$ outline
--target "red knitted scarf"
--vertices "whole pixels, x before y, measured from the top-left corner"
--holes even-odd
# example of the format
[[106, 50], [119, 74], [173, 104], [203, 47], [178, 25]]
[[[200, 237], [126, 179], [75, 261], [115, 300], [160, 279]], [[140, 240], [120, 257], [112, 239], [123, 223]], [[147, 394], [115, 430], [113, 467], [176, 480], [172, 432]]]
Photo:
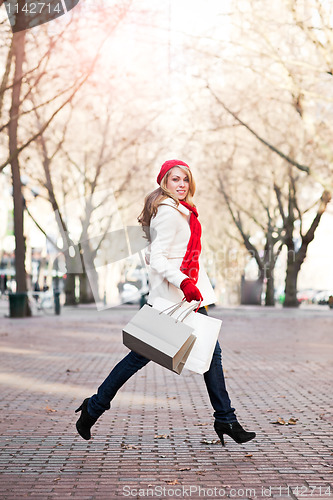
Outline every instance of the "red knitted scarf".
[[194, 281], [195, 285], [198, 281], [199, 269], [199, 258], [201, 251], [201, 225], [198, 219], [198, 213], [196, 208], [183, 201], [178, 201], [190, 211], [191, 211], [190, 220], [190, 225], [191, 235], [188, 243], [187, 250], [182, 262], [180, 269], [181, 271]]

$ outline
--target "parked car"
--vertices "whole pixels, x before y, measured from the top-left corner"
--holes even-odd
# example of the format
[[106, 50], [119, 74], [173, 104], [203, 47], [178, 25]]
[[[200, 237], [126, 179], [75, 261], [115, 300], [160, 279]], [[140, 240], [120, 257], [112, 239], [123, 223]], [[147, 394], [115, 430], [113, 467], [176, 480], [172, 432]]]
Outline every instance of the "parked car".
[[142, 298], [146, 296], [148, 293], [148, 287], [139, 288], [133, 284], [129, 283], [124, 283], [122, 287], [122, 289], [119, 295], [120, 295], [120, 299], [122, 304], [142, 304]]
[[297, 292], [297, 299], [299, 303], [313, 303], [313, 299], [314, 297], [318, 292], [317, 290], [309, 289], [304, 289], [306, 290], [301, 290]]
[[333, 296], [333, 291], [331, 290], [323, 290], [318, 292], [316, 292], [318, 293], [314, 296], [313, 301], [315, 304], [323, 305], [327, 305], [329, 300], [329, 298], [332, 294]]

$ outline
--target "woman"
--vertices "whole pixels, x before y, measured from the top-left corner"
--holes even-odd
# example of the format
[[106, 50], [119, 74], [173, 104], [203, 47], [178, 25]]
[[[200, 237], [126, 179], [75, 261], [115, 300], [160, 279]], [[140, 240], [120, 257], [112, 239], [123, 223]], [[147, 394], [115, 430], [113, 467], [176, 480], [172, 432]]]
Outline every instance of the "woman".
[[[148, 304], [152, 305], [156, 297], [163, 297], [175, 302], [180, 302], [184, 296], [189, 303], [193, 300], [202, 301], [198, 313], [207, 315], [206, 306], [216, 301], [215, 295], [206, 273], [200, 262], [201, 242], [201, 227], [196, 209], [192, 200], [195, 190], [195, 185], [189, 165], [179, 160], [168, 160], [162, 166], [156, 182], [161, 186], [147, 196], [143, 210], [138, 220], [142, 225], [150, 242], [149, 250], [146, 256], [149, 273], [149, 289]], [[90, 429], [103, 412], [110, 409], [110, 403], [121, 386], [135, 373], [150, 361], [146, 358], [131, 351], [114, 368], [92, 397], [86, 399], [76, 411], [81, 411], [81, 415], [76, 424], [79, 434], [86, 440], [91, 438]], [[203, 375], [215, 417], [214, 427], [224, 447], [224, 434], [228, 435], [238, 443], [244, 443], [254, 438], [256, 433], [245, 431], [238, 422], [226, 389], [221, 359], [221, 348], [217, 342], [209, 370]]]

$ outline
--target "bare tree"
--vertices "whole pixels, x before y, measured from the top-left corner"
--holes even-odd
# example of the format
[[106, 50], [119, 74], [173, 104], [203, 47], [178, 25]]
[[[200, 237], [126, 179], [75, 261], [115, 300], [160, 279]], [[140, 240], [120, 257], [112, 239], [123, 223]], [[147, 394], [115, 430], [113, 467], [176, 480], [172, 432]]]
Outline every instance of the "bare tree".
[[[255, 259], [260, 272], [261, 279], [267, 266], [271, 273], [268, 277], [268, 293], [271, 298], [274, 294], [274, 282], [272, 272], [274, 268], [274, 264], [281, 251], [283, 243], [288, 248], [284, 307], [297, 307], [297, 282], [298, 274], [305, 259], [309, 243], [313, 240], [322, 215], [331, 199], [331, 193], [328, 189], [323, 190], [315, 217], [309, 229], [304, 234], [300, 231], [300, 237], [302, 241], [301, 247], [297, 250], [295, 246], [294, 234], [296, 222], [302, 227], [302, 215], [308, 211], [306, 208], [302, 214], [296, 196], [297, 183], [301, 189], [302, 182], [301, 178], [292, 174], [292, 165], [302, 172], [311, 173], [310, 167], [300, 164], [261, 137], [255, 132], [233, 112], [232, 112], [217, 98], [220, 104], [243, 126], [262, 143], [290, 164], [289, 172], [288, 193], [286, 197], [286, 203], [287, 209], [284, 208], [281, 191], [277, 184], [273, 184], [276, 197], [276, 204], [283, 222], [282, 228], [276, 224], [272, 225], [272, 218], [267, 206], [259, 200], [264, 211], [268, 215], [267, 227], [262, 227], [266, 235], [266, 242], [263, 260], [259, 258], [259, 254], [255, 247], [251, 244], [249, 235], [244, 232], [243, 225], [240, 215], [240, 210], [236, 215], [232, 208], [230, 197], [224, 187], [221, 178], [219, 184], [220, 191], [223, 195], [233, 221], [240, 232], [245, 246]], [[247, 217], [258, 224], [254, 214], [247, 212]], [[272, 250], [277, 242], [282, 242], [278, 248], [276, 255]], [[266, 305], [272, 302], [266, 297]], [[277, 234], [277, 238], [273, 238], [272, 234]], [[253, 194], [258, 197], [258, 193]]]
[[[80, 303], [95, 302], [98, 277], [94, 264], [97, 255], [106, 238], [111, 242], [110, 230], [115, 211], [130, 207], [136, 197], [130, 195], [138, 193], [140, 174], [147, 165], [139, 162], [126, 162], [126, 155], [141, 143], [145, 143], [151, 121], [155, 119], [156, 112], [148, 114], [144, 119], [134, 118], [129, 110], [126, 122], [119, 116], [115, 102], [115, 96], [105, 91], [101, 93], [91, 85], [86, 88], [88, 96], [78, 94], [71, 104], [72, 111], [62, 125], [59, 123], [51, 128], [52, 134], [42, 134], [39, 138], [34, 156], [33, 167], [27, 170], [31, 178], [42, 186], [51, 205], [62, 241], [62, 245], [56, 249], [63, 253], [66, 261], [67, 275], [65, 288], [66, 298], [66, 305], [76, 304], [75, 289], [75, 275], [80, 278]], [[89, 124], [89, 128], [79, 125], [79, 116], [85, 116]], [[42, 119], [39, 111], [35, 105], [35, 113], [38, 127]], [[74, 202], [76, 206], [76, 213], [67, 213], [67, 207], [72, 207]], [[73, 238], [71, 228], [76, 219], [76, 234]], [[118, 202], [116, 207], [109, 202], [115, 196]], [[122, 169], [115, 168], [124, 156]], [[93, 280], [95, 286], [93, 294], [89, 281]], [[42, 168], [36, 168], [36, 161], [42, 164]], [[76, 98], [80, 103], [80, 108], [76, 104]], [[90, 104], [93, 99], [94, 104], [93, 109]], [[89, 272], [89, 280], [87, 273], [87, 265]]]
[[[66, 45], [64, 31], [54, 36], [50, 36], [45, 29], [41, 27], [36, 38], [33, 32], [13, 30], [12, 41], [8, 50], [6, 65], [0, 88], [0, 109], [3, 123], [1, 129], [8, 129], [8, 157], [0, 163], [0, 172], [10, 163], [12, 171], [14, 206], [15, 260], [17, 292], [26, 292], [27, 288], [25, 265], [25, 246], [23, 228], [23, 203], [19, 157], [24, 152], [40, 138], [62, 110], [70, 103], [77, 92], [86, 82], [93, 72], [101, 48], [105, 40], [110, 35], [109, 31], [96, 49], [95, 55], [82, 72], [82, 67], [76, 67], [76, 72], [73, 71], [73, 63], [70, 67], [72, 71], [70, 76], [72, 81], [67, 84], [56, 86], [54, 75], [60, 82], [62, 77], [56, 74], [56, 69], [49, 70], [48, 66], [54, 53], [60, 50], [61, 44]], [[32, 132], [27, 120], [33, 111], [43, 108], [47, 108], [47, 114], [44, 120], [40, 122], [37, 130], [33, 128]], [[124, 16], [127, 7], [124, 3], [123, 9], [117, 9], [117, 14], [112, 23], [113, 28]], [[11, 103], [7, 122], [3, 111], [5, 102], [10, 94]], [[39, 96], [39, 101], [32, 106], [27, 103], [34, 103], [31, 97], [34, 90]], [[16, 23], [20, 24], [23, 12], [19, 11], [16, 17]], [[70, 33], [69, 28], [76, 16], [72, 16], [66, 27]], [[11, 67], [14, 63], [13, 81], [10, 82]], [[61, 74], [63, 62], [57, 65]], [[48, 44], [47, 51], [43, 49]], [[33, 46], [34, 50], [28, 50]]]
[[[285, 296], [284, 307], [297, 307], [299, 304], [297, 298], [297, 280], [299, 272], [306, 256], [308, 247], [315, 237], [315, 232], [319, 224], [321, 218], [331, 200], [331, 192], [324, 191], [317, 203], [316, 214], [310, 226], [307, 230], [303, 231], [303, 222], [304, 214], [308, 212], [308, 209], [301, 211], [297, 197], [297, 181], [290, 168], [289, 175], [288, 190], [286, 195], [283, 195], [281, 188], [277, 185], [273, 186], [275, 191], [280, 213], [283, 221], [283, 227], [284, 231], [283, 242], [287, 248], [287, 266], [285, 288]], [[299, 234], [300, 244], [297, 246], [297, 239], [295, 233], [295, 222], [299, 227]]]
[[[270, 151], [272, 164], [276, 164], [276, 177], [271, 184], [275, 199], [274, 213], [279, 213], [278, 228], [282, 229], [279, 235], [279, 250], [282, 242], [288, 249], [285, 306], [297, 306], [297, 276], [306, 255], [309, 242], [313, 240], [317, 226], [331, 198], [332, 185], [331, 142], [329, 138], [333, 133], [330, 119], [333, 109], [329, 81], [332, 75], [332, 42], [329, 9], [332, 15], [332, 5], [318, 1], [306, 0], [305, 2], [281, 3], [268, 12], [265, 2], [248, 2], [248, 15], [239, 15], [236, 2], [231, 8], [232, 35], [230, 42], [221, 43], [220, 55], [216, 51], [216, 43], [211, 42], [204, 54], [221, 61], [224, 85], [220, 85], [215, 70], [208, 73], [208, 81], [203, 88], [208, 89], [218, 110], [214, 114], [217, 129], [231, 140], [243, 130], [243, 141], [262, 144], [262, 155], [265, 150]], [[239, 231], [246, 247], [255, 256], [256, 252], [249, 244], [249, 237], [244, 228], [250, 221], [254, 222], [255, 213], [244, 207], [243, 199], [235, 197], [217, 182], [218, 189], [223, 195], [235, 225]], [[300, 235], [301, 249], [296, 249], [293, 237], [306, 209], [296, 209], [303, 204], [302, 186], [311, 186], [316, 193], [318, 184], [322, 186], [322, 194], [311, 227]], [[263, 162], [259, 161], [255, 147], [246, 152], [253, 157], [246, 163], [258, 173], [256, 183], [260, 183], [260, 169]], [[216, 166], [221, 165], [220, 149], [216, 149]], [[244, 153], [244, 145], [238, 144], [238, 158]], [[246, 169], [238, 180], [247, 183]], [[287, 172], [289, 181], [281, 183]], [[280, 10], [280, 17], [273, 12], [275, 8]], [[256, 196], [249, 180], [249, 190]], [[264, 214], [267, 209], [259, 202]], [[260, 260], [257, 255], [256, 259], [260, 268]], [[226, 133], [226, 122], [230, 131]], [[270, 225], [268, 216], [266, 229]]]
[[245, 229], [242, 214], [245, 210], [238, 206], [236, 210], [233, 207], [227, 191], [221, 178], [219, 179], [220, 189], [232, 219], [240, 234], [244, 245], [250, 256], [255, 259], [258, 266], [259, 274], [259, 281], [262, 285], [266, 281], [265, 306], [273, 306], [275, 302], [274, 272], [275, 264], [282, 249], [281, 238], [281, 229], [275, 225], [269, 208], [260, 198], [259, 202], [262, 204], [262, 208], [266, 213], [267, 217], [267, 221], [266, 225], [262, 225], [256, 218], [254, 214], [247, 213], [246, 216], [260, 228], [263, 232], [265, 239], [264, 247], [261, 252], [253, 242], [250, 233]]
[[13, 34], [13, 43], [12, 47], [14, 62], [14, 81], [12, 89], [10, 113], [10, 120], [8, 128], [9, 148], [9, 155], [11, 159], [11, 165], [13, 189], [14, 209], [15, 256], [16, 283], [17, 285], [16, 290], [19, 294], [27, 291], [25, 264], [25, 245], [23, 229], [23, 199], [21, 189], [20, 168], [18, 156], [16, 154], [18, 147], [18, 121], [20, 106], [20, 99], [22, 84], [22, 78], [23, 64], [25, 52], [25, 31]]

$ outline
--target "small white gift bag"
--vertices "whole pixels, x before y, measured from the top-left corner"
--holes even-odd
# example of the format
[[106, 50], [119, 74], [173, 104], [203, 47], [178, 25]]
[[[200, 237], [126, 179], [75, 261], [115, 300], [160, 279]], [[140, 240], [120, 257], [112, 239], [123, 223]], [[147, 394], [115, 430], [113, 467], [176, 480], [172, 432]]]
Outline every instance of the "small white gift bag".
[[[202, 374], [209, 370], [210, 365], [222, 323], [222, 320], [210, 317], [203, 314], [194, 312], [192, 303], [184, 302], [177, 312], [174, 316], [181, 320], [184, 323], [194, 329], [193, 333], [196, 337], [196, 340], [190, 353], [185, 363], [184, 369], [186, 368], [197, 373]], [[156, 298], [153, 304], [153, 308], [162, 311], [175, 304], [163, 298]]]

